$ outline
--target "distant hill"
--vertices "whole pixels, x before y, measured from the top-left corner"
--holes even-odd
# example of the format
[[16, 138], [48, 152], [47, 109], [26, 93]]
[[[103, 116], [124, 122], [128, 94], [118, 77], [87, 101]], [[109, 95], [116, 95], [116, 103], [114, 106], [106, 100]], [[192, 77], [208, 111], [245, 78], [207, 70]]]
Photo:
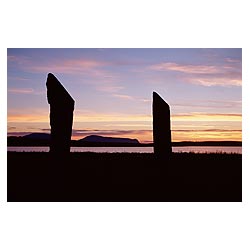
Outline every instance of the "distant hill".
[[128, 143], [137, 144], [140, 142], [136, 139], [124, 138], [108, 137], [101, 136], [95, 135], [91, 135], [77, 141], [82, 142], [90, 142], [107, 143]]
[[23, 136], [11, 136], [7, 137], [7, 145], [10, 146], [49, 146], [50, 140], [50, 134], [44, 133], [33, 133]]
[[[115, 147], [124, 146], [134, 146], [149, 147], [153, 147], [153, 143], [146, 143], [148, 144], [140, 143], [137, 139], [125, 138], [111, 137], [107, 137], [95, 135], [91, 135], [79, 140], [71, 140], [71, 146], [79, 146], [94, 147], [103, 146], [107, 147], [111, 146]], [[7, 137], [7, 145], [10, 146], [49, 146], [50, 142], [50, 134], [44, 133], [33, 133], [23, 136], [11, 136]], [[176, 147], [185, 146], [242, 146], [242, 142], [238, 141], [202, 141], [198, 142], [188, 141], [183, 141], [181, 142], [172, 142], [172, 146]]]
[[[138, 140], [136, 139], [125, 138], [107, 137], [95, 135], [91, 135], [86, 137], [79, 140], [71, 140], [71, 146], [107, 146], [105, 147], [112, 146], [139, 146], [140, 144]], [[11, 136], [7, 138], [7, 142], [8, 146], [49, 146], [50, 140], [50, 134], [44, 133], [32, 133], [24, 136], [14, 137], [16, 136]]]
[[33, 139], [44, 140], [50, 140], [50, 134], [44, 133], [33, 133], [23, 136], [23, 138]]

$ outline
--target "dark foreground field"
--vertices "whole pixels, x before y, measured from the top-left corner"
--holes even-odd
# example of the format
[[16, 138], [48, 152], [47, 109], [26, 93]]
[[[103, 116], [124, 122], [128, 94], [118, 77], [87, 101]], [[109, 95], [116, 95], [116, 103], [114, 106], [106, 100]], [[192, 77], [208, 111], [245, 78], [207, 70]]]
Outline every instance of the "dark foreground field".
[[238, 202], [242, 201], [242, 156], [237, 154], [205, 154], [183, 153], [174, 153], [170, 160], [160, 160], [155, 158], [153, 154], [143, 153], [71, 153], [68, 159], [51, 157], [49, 153], [24, 153], [8, 152], [7, 165], [7, 197], [8, 201], [127, 201], [157, 201], [161, 202], [174, 201], [180, 202], [187, 201], [192, 202], [197, 201], [217, 201]]

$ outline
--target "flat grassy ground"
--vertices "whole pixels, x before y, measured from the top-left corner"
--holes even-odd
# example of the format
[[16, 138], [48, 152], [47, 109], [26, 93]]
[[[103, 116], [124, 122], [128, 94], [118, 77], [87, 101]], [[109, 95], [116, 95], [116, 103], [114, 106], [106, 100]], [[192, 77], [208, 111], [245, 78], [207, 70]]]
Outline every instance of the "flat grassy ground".
[[26, 152], [21, 153], [13, 152], [8, 152], [7, 165], [7, 197], [8, 201], [110, 201], [115, 202], [120, 201], [125, 202], [136, 201], [175, 202], [217, 201], [238, 202], [242, 201], [242, 155], [238, 154], [215, 154], [173, 153], [170, 159], [165, 160], [155, 158], [154, 154], [146, 153], [70, 153], [69, 157], [53, 157], [48, 153]]

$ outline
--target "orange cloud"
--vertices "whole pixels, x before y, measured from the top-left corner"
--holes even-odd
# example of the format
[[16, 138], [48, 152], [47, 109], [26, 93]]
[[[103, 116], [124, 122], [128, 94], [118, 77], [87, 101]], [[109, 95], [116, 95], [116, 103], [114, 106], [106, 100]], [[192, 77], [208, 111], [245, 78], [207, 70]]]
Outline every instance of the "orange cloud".
[[113, 94], [113, 96], [118, 98], [121, 99], [127, 100], [131, 100], [134, 98], [132, 96], [119, 94]]
[[228, 141], [242, 141], [242, 134], [241, 130], [224, 130], [226, 131], [220, 130], [209, 131], [205, 130], [204, 131], [200, 130], [194, 131], [196, 130], [192, 131], [172, 131], [172, 141]]
[[[192, 140], [200, 141], [211, 140], [236, 140], [240, 141], [242, 137], [241, 127], [242, 115], [235, 113], [226, 114], [220, 113], [187, 113], [183, 114], [172, 114], [171, 119], [172, 137], [173, 141]], [[141, 114], [106, 113], [106, 114], [94, 112], [90, 110], [80, 110], [76, 109], [74, 113], [74, 129], [81, 130], [85, 129], [85, 133], [77, 133], [73, 134], [73, 138], [76, 139], [86, 134], [90, 134], [94, 132], [99, 133], [101, 130], [102, 135], [106, 135], [113, 136], [117, 135], [127, 137], [136, 138], [142, 142], [147, 142], [152, 141], [152, 114], [147, 115]], [[35, 132], [36, 130], [39, 132], [41, 128], [49, 128], [49, 110], [39, 109], [41, 110], [33, 110], [29, 109], [25, 114], [18, 110], [8, 110], [8, 127], [15, 127], [15, 129], [9, 129], [10, 132]], [[91, 126], [93, 128], [87, 128], [87, 126]], [[108, 128], [108, 130], [103, 129]]]
[[190, 77], [188, 80], [189, 83], [191, 83], [206, 86], [241, 86], [242, 84], [241, 76], [234, 79], [230, 77], [226, 76], [227, 77]]
[[34, 93], [34, 90], [31, 88], [8, 88], [8, 92], [18, 94], [30, 94]]
[[104, 122], [102, 121], [111, 122], [115, 122], [120, 121], [118, 122], [131, 121], [129, 122], [136, 121], [152, 121], [152, 119], [151, 115], [137, 115], [119, 114], [110, 114], [94, 113], [90, 113], [86, 115], [80, 114], [82, 115], [76, 115], [74, 119], [75, 122]]
[[[139, 114], [133, 114], [133, 115], [117, 113], [99, 113], [86, 110], [87, 111], [75, 110], [74, 115], [74, 122], [152, 122], [153, 119], [151, 114], [147, 115]], [[219, 121], [228, 122], [233, 122], [231, 121], [242, 122], [242, 114], [220, 114], [198, 113], [190, 113], [188, 114], [175, 114], [171, 116], [171, 122], [183, 122], [187, 121], [198, 122], [202, 121], [204, 122], [208, 121], [221, 122]], [[35, 110], [28, 112], [30, 113], [22, 114], [21, 113], [9, 110], [8, 113], [8, 122], [24, 122], [31, 121], [42, 122], [49, 121], [49, 110], [41, 110], [39, 111]]]
[[190, 65], [180, 64], [168, 62], [167, 63], [163, 63], [157, 64], [150, 66], [150, 69], [160, 71], [175, 71], [187, 73], [192, 74], [200, 74], [217, 73], [220, 71], [215, 66], [197, 65]]
[[237, 121], [241, 122], [242, 120], [242, 115], [240, 114], [216, 114], [198, 113], [192, 113], [188, 114], [180, 114], [172, 115], [172, 121], [229, 121], [227, 122], [233, 121]]
[[49, 122], [49, 109], [35, 109], [29, 108], [24, 111], [21, 109], [8, 109], [8, 114], [7, 119], [8, 123], [16, 123], [37, 122]]
[[16, 123], [21, 122], [49, 122], [49, 115], [48, 117], [49, 113], [47, 116], [43, 115], [29, 114], [20, 115], [22, 114], [17, 114], [15, 115], [8, 115], [8, 122], [18, 122]]

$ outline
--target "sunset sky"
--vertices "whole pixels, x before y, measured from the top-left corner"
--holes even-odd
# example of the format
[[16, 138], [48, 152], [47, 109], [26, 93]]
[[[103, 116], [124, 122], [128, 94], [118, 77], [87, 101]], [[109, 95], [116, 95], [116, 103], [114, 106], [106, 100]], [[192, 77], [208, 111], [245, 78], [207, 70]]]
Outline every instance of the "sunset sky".
[[8, 49], [8, 135], [23, 135], [35, 132], [42, 132], [49, 133], [49, 106], [46, 95], [46, 79], [49, 72], [53, 73], [68, 91], [75, 101], [75, 106], [72, 139], [79, 139], [92, 134], [107, 136], [136, 138], [141, 142], [152, 142], [152, 94], [154, 90], [170, 105], [172, 137], [172, 141], [210, 141], [233, 140], [242, 141], [242, 49], [113, 49]]

